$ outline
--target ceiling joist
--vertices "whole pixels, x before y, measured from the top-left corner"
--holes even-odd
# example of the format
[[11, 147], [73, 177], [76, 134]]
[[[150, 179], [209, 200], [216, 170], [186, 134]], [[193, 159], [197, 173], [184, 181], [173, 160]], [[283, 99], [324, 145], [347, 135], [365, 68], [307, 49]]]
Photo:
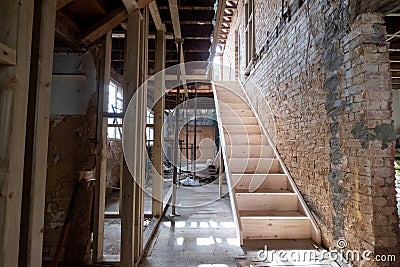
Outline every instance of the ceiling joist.
[[149, 9], [155, 25], [157, 30], [166, 32], [166, 29], [165, 24], [162, 23], [162, 21], [156, 1], [151, 1], [153, 2], [149, 3]]
[[70, 3], [74, 1], [72, 0], [57, 0], [56, 9], [59, 10], [61, 9]]
[[126, 7], [120, 6], [107, 15], [101, 19], [86, 31], [85, 30], [86, 33], [82, 39], [81, 38], [81, 42], [85, 45], [88, 45], [92, 43], [110, 31], [115, 27], [122, 22], [127, 19], [128, 14], [125, 8]]

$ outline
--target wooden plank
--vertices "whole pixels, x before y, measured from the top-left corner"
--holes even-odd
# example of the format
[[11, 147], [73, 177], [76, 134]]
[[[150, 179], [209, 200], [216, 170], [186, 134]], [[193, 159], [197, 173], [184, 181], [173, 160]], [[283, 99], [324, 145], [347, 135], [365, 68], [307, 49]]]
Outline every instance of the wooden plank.
[[84, 31], [84, 36], [81, 40], [81, 41], [84, 45], [88, 45], [92, 43], [110, 31], [119, 24], [125, 20], [126, 20], [128, 15], [126, 11], [124, 6], [119, 6], [92, 26], [88, 29]]
[[231, 174], [245, 174], [243, 173], [252, 174], [273, 174], [282, 173], [282, 169], [281, 169], [279, 161], [277, 159], [259, 158], [232, 158], [228, 160], [228, 164]]
[[241, 219], [243, 226], [243, 237], [246, 239], [305, 239], [311, 237], [310, 228], [310, 220], [306, 217], [242, 217]]
[[174, 36], [176, 39], [180, 39], [182, 38], [181, 33], [180, 23], [179, 16], [177, 0], [168, 0], [170, 11], [172, 22], [173, 26]]
[[45, 207], [48, 141], [50, 113], [51, 91], [53, 60], [54, 43], [56, 12], [56, 3], [52, 0], [43, 0], [36, 4], [34, 9], [33, 36], [29, 90], [27, 128], [25, 152], [24, 181], [23, 191], [22, 216], [19, 258], [19, 264], [23, 266], [40, 266], [42, 262], [43, 234]]
[[[251, 135], [258, 134], [256, 135], [261, 135], [261, 130], [259, 126], [260, 125], [224, 125], [224, 126], [226, 133], [231, 134], [229, 133], [236, 134], [240, 134]], [[239, 118], [240, 121], [243, 118]]]
[[224, 134], [225, 140], [225, 142], [228, 148], [231, 145], [237, 146], [238, 145], [269, 145], [268, 141], [264, 136], [258, 135], [254, 135], [244, 136], [240, 134]]
[[[123, 169], [122, 186], [122, 199], [121, 230], [121, 267], [131, 267], [135, 265], [135, 252], [136, 248], [134, 246], [136, 238], [136, 228], [138, 227], [133, 224], [136, 216], [135, 205], [136, 190], [137, 185], [134, 179], [135, 174], [131, 173], [128, 166], [133, 167], [132, 171], [138, 166], [135, 161], [137, 156], [140, 156], [135, 152], [138, 150], [137, 143], [137, 123], [132, 123], [128, 124], [125, 122], [124, 135], [128, 132], [132, 134], [131, 142], [125, 144], [125, 149], [127, 146], [130, 148], [129, 153], [134, 153], [132, 156], [125, 153]], [[124, 107], [125, 113], [131, 99], [138, 88], [139, 83], [140, 33], [140, 25], [141, 15], [139, 10], [135, 10], [128, 15], [128, 26], [126, 42], [126, 56], [124, 78]], [[137, 114], [140, 110], [136, 107], [132, 107], [132, 113]]]
[[244, 127], [248, 125], [251, 125], [258, 126], [258, 122], [256, 118], [254, 117], [223, 117], [222, 116], [221, 121], [224, 126], [227, 125], [235, 125]]
[[135, 252], [134, 257], [135, 264], [138, 265], [143, 254], [144, 243], [143, 245], [144, 237], [143, 233], [144, 231], [144, 187], [146, 174], [145, 169], [147, 156], [146, 147], [146, 134], [147, 104], [147, 86], [140, 87], [143, 84], [147, 77], [147, 51], [148, 43], [147, 34], [149, 13], [147, 8], [145, 8], [142, 14], [142, 18], [140, 21], [140, 38], [139, 53], [140, 57], [139, 61], [139, 88], [135, 93], [138, 97], [137, 108], [138, 108], [135, 119], [137, 127], [137, 148], [135, 152], [136, 158], [135, 175], [136, 179], [135, 194], [135, 201], [134, 232], [135, 232], [133, 241], [134, 251]]
[[13, 49], [1, 43], [0, 44], [0, 65], [9, 65], [13, 66], [16, 65], [16, 51]]
[[234, 110], [225, 108], [220, 110], [221, 117], [225, 117], [231, 115], [242, 117], [250, 117], [254, 115], [252, 111], [250, 109], [240, 110]]
[[244, 210], [240, 212], [241, 217], [282, 217], [286, 219], [287, 218], [298, 217], [301, 219], [307, 218], [303, 213], [297, 210]]
[[266, 189], [287, 190], [288, 188], [288, 182], [286, 174], [241, 174], [237, 175], [233, 174], [232, 176], [232, 183], [235, 189], [247, 189], [251, 190], [262, 189]]
[[[165, 69], [166, 48], [165, 31], [161, 30], [157, 30], [156, 49], [156, 53], [155, 57], [156, 61], [155, 69], [156, 73], [154, 91], [154, 98], [155, 104], [153, 109], [154, 111], [154, 133], [153, 156], [153, 165], [156, 171], [153, 178], [152, 199], [152, 211], [154, 216], [161, 216], [163, 209], [163, 183], [164, 172], [163, 168], [164, 162], [164, 153], [163, 149], [164, 137], [163, 129], [164, 121], [165, 99], [164, 94], [164, 73], [160, 71]], [[155, 1], [149, 5], [155, 3]]]
[[239, 211], [240, 210], [285, 210], [297, 210], [297, 195], [294, 193], [235, 193]]
[[[165, 35], [166, 29], [165, 24], [162, 23], [162, 21], [157, 5], [156, 1], [153, 1], [149, 3], [149, 9], [155, 25], [158, 32], [159, 31], [164, 31], [164, 35]], [[156, 60], [157, 62], [157, 59]]]
[[75, 0], [57, 0], [57, 8], [56, 6], [57, 10], [59, 10], [63, 8], [63, 7], [74, 1]]
[[235, 103], [247, 103], [246, 99], [245, 98], [241, 98], [237, 96], [234, 97], [230, 96], [226, 96], [220, 95], [219, 97], [219, 101], [223, 102], [224, 103], [230, 105], [228, 104]]
[[154, 1], [155, 2], [154, 0], [138, 0], [137, 3], [139, 8], [143, 8], [147, 6], [149, 4]]
[[60, 12], [57, 13], [56, 24], [56, 33], [58, 37], [68, 44], [71, 48], [75, 50], [80, 51], [81, 47], [79, 43], [78, 36], [80, 34], [80, 30], [72, 20]]
[[29, 82], [31, 48], [34, 2], [33, 0], [20, 2], [12, 0], [5, 0], [0, 2], [0, 8], [2, 16], [0, 16], [0, 42], [16, 49], [17, 57], [16, 65], [5, 68], [2, 68], [0, 75], [0, 106], [2, 110], [0, 114], [0, 161], [0, 266], [18, 266], [18, 259], [23, 179], [25, 137]]
[[137, 2], [134, 0], [122, 0], [123, 3], [125, 7], [127, 12], [128, 12], [128, 14], [135, 10], [139, 8]]
[[273, 151], [271, 146], [267, 145], [237, 145], [233, 146], [228, 146], [226, 151], [227, 153], [228, 158], [275, 158], [275, 155]]
[[220, 37], [220, 31], [222, 24], [223, 20], [223, 16], [226, 5], [226, 0], [222, 0], [218, 2], [218, 5], [216, 13], [216, 23], [214, 27], [213, 37], [213, 41], [211, 47], [211, 58], [213, 59], [215, 55], [216, 50], [216, 46], [218, 45]]
[[108, 119], [103, 116], [103, 112], [107, 110], [107, 102], [108, 96], [107, 89], [111, 79], [111, 55], [112, 45], [111, 32], [109, 32], [102, 39], [100, 51], [100, 56], [98, 70], [99, 76], [97, 84], [97, 120], [96, 151], [96, 173], [95, 196], [95, 204], [94, 233], [93, 256], [93, 260], [100, 263], [103, 259], [104, 227], [105, 201], [106, 187], [107, 163], [107, 158], [106, 143]]

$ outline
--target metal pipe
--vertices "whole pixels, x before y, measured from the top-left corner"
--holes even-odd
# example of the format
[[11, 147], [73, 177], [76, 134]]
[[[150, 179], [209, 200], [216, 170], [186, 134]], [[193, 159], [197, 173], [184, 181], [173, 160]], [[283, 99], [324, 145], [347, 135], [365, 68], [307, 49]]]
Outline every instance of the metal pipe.
[[[178, 216], [180, 215], [176, 213], [176, 201], [178, 173], [178, 166], [177, 168], [178, 160], [179, 138], [179, 108], [180, 96], [179, 98], [180, 92], [180, 85], [177, 87], [176, 96], [175, 120], [174, 142], [173, 165], [173, 184], [172, 199], [171, 216]], [[178, 67], [177, 74], [177, 79], [179, 85], [180, 83], [180, 70]], [[179, 43], [177, 46], [178, 52], [178, 61], [179, 59], [180, 51], [182, 47]]]
[[196, 169], [197, 147], [197, 82], [195, 82], [195, 103], [194, 120], [194, 133], [193, 156], [193, 177], [195, 180], [196, 176]]

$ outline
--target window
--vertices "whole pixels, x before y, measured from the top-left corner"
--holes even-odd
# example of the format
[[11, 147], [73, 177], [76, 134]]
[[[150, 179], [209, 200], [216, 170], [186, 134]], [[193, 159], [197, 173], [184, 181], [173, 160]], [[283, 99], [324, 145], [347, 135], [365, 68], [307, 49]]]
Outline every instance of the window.
[[[112, 81], [109, 86], [108, 95], [108, 112], [111, 113], [122, 113], [123, 111], [123, 92], [121, 87]], [[121, 139], [122, 135], [122, 118], [109, 118], [108, 121], [108, 125], [107, 134], [109, 139]]]
[[254, 0], [246, 0], [245, 3], [245, 23], [246, 51], [246, 67], [248, 67], [252, 60], [255, 54], [255, 34], [254, 13]]
[[147, 109], [147, 117], [146, 121], [147, 125], [146, 130], [146, 143], [147, 147], [149, 147], [153, 146], [154, 140], [154, 113], [149, 109]]

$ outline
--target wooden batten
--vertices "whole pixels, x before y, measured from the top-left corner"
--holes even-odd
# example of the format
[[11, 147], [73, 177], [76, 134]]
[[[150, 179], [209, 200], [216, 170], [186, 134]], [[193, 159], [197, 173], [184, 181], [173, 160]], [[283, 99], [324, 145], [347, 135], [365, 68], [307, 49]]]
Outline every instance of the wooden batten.
[[124, 6], [120, 6], [115, 9], [104, 17], [102, 18], [95, 24], [85, 31], [84, 36], [81, 41], [84, 45], [88, 45], [92, 43], [98, 39], [103, 36], [125, 20], [128, 18], [128, 14]]
[[[163, 146], [164, 141], [163, 134], [165, 101], [164, 92], [165, 85], [164, 84], [164, 75], [161, 71], [165, 69], [166, 46], [165, 31], [161, 30], [157, 30], [156, 49], [156, 71], [154, 93], [154, 98], [156, 102], [153, 109], [154, 111], [154, 134], [153, 157], [153, 164], [156, 171], [153, 179], [152, 202], [152, 211], [154, 216], [161, 216], [163, 212], [163, 205], [162, 201], [163, 197], [164, 157]], [[150, 5], [154, 3], [153, 1]]]
[[94, 241], [93, 248], [93, 258], [94, 262], [98, 262], [102, 261], [103, 257], [104, 229], [105, 200], [106, 188], [107, 161], [106, 148], [107, 126], [107, 118], [103, 117], [103, 112], [107, 110], [106, 100], [107, 98], [107, 89], [111, 79], [111, 51], [112, 47], [111, 32], [108, 32], [101, 41], [100, 56], [100, 66], [98, 66], [98, 76], [99, 78], [97, 86], [98, 87], [97, 94], [97, 129], [96, 144], [97, 142], [96, 151], [96, 174], [95, 197]]
[[0, 17], [0, 42], [15, 50], [17, 55], [15, 65], [6, 67], [2, 67], [2, 71], [0, 77], [0, 106], [3, 110], [0, 113], [0, 150], [0, 214], [0, 266], [18, 266], [18, 260], [20, 229], [22, 194], [23, 183], [24, 153], [29, 82], [33, 19], [34, 1], [21, 1], [5, 0], [0, 2], [0, 7], [2, 10], [2, 17]]
[[[143, 138], [143, 135], [135, 134], [140, 132], [140, 123], [143, 123], [143, 118], [141, 117], [140, 104], [140, 98], [139, 94], [135, 94], [139, 86], [140, 78], [139, 74], [141, 61], [140, 41], [141, 31], [140, 27], [142, 16], [139, 10], [135, 10], [128, 15], [128, 26], [126, 42], [126, 56], [124, 78], [124, 110], [126, 111], [131, 100], [134, 95], [139, 102], [132, 108], [131, 112], [136, 115], [135, 123], [129, 123], [124, 122], [124, 136], [126, 132], [133, 133], [130, 137], [132, 148], [129, 152], [124, 153], [134, 153], [127, 158], [125, 154], [123, 167], [122, 184], [121, 244], [121, 259], [120, 266], [125, 267], [130, 267], [135, 266], [137, 260], [138, 241], [138, 227], [144, 227], [137, 222], [140, 215], [140, 210], [136, 210], [137, 206], [138, 192], [139, 191], [137, 181], [141, 181], [140, 174], [140, 160], [137, 159], [143, 156], [142, 150], [144, 149], [143, 142], [140, 146], [140, 138]], [[133, 173], [131, 173], [128, 166], [131, 166]]]

